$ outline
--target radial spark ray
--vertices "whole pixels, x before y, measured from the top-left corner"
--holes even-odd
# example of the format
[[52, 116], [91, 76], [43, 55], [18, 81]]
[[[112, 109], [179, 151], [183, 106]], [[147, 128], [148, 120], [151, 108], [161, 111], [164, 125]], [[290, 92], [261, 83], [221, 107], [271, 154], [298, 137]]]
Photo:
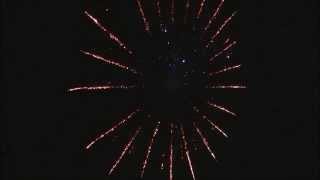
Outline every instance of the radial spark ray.
[[169, 164], [169, 180], [173, 180], [173, 125], [171, 122], [170, 127], [170, 149]]
[[190, 0], [186, 0], [185, 11], [184, 22], [186, 25], [187, 21], [187, 20], [189, 12], [190, 4]]
[[200, 114], [200, 110], [195, 106], [194, 105], [193, 110], [199, 114], [203, 120], [205, 120], [215, 129], [219, 131], [217, 132], [220, 132], [224, 137], [228, 138], [228, 135], [223, 131], [225, 130], [223, 130], [217, 125], [210, 120], [206, 115]]
[[136, 0], [137, 4], [138, 4], [138, 8], [140, 13], [140, 15], [143, 21], [145, 30], [147, 31], [147, 33], [151, 34], [150, 27], [149, 23], [145, 15], [141, 2], [141, 0]]
[[111, 133], [127, 122], [129, 120], [135, 115], [142, 110], [138, 109], [137, 109], [131, 113], [125, 118], [116, 124], [111, 128], [101, 134], [89, 143], [86, 147], [86, 149], [88, 149], [92, 147], [95, 143]]
[[214, 107], [225, 112], [234, 116], [237, 116], [235, 113], [222, 106], [215, 104], [209, 101], [208, 100], [208, 105], [212, 107]]
[[197, 14], [197, 19], [199, 19], [201, 14], [203, 10], [204, 5], [206, 1], [207, 0], [201, 0], [200, 6], [198, 11]]
[[125, 90], [135, 88], [135, 86], [117, 85], [119, 86], [105, 85], [101, 85], [99, 86], [86, 86], [76, 87], [68, 89], [69, 92], [84, 91], [104, 91], [116, 89], [123, 89]]
[[245, 89], [246, 87], [247, 86], [237, 85], [219, 85], [215, 86], [210, 86], [207, 88], [214, 89]]
[[123, 157], [126, 153], [132, 144], [136, 137], [139, 133], [141, 129], [141, 127], [139, 127], [135, 132], [133, 136], [132, 136], [130, 140], [127, 144], [123, 150], [121, 154], [110, 170], [108, 174], [109, 175], [111, 175], [114, 170], [118, 165], [122, 159]]
[[171, 0], [171, 8], [170, 12], [171, 18], [171, 23], [173, 24], [175, 19], [174, 15], [175, 17], [174, 11], [175, 13], [175, 0]]
[[161, 121], [158, 121], [156, 126], [153, 132], [153, 134], [150, 142], [148, 148], [145, 158], [144, 163], [143, 161], [143, 166], [141, 172], [140, 177], [143, 178], [146, 166], [147, 166], [149, 157], [151, 152], [152, 147], [154, 142], [154, 140], [159, 130], [160, 122]]
[[211, 156], [216, 160], [216, 157], [212, 149], [211, 149], [207, 140], [201, 131], [196, 125], [194, 122], [193, 125], [195, 128], [203, 143], [206, 147]]
[[80, 50], [80, 52], [93, 58], [101, 61], [106, 63], [117, 67], [131, 72], [135, 74], [139, 74], [136, 70], [128, 67], [129, 66], [123, 65], [119, 63], [114, 60], [107, 59], [99, 55], [86, 51]]
[[210, 18], [208, 23], [205, 28], [205, 32], [208, 30], [212, 23], [215, 19], [219, 12], [221, 8], [224, 3], [224, 0], [221, 0], [217, 8], [216, 8], [212, 14], [212, 16]]
[[230, 24], [229, 23], [237, 13], [237, 12], [238, 11], [234, 12], [231, 16], [227, 18], [224, 22], [215, 33], [211, 38], [206, 47], [207, 47], [211, 44], [214, 43], [214, 42], [218, 35], [222, 32], [226, 25]]
[[213, 76], [213, 75], [222, 73], [233, 70], [240, 69], [241, 67], [241, 65], [233, 65], [235, 66], [227, 67], [225, 68], [215, 72], [209, 73], [209, 76]]
[[86, 16], [90, 18], [90, 20], [91, 20], [103, 31], [107, 34], [109, 38], [115, 42], [116, 42], [116, 44], [126, 51], [128, 54], [132, 54], [133, 52], [127, 48], [127, 46], [113, 33], [105, 27], [99, 22], [97, 18], [96, 18], [87, 11], [84, 12]]
[[224, 48], [213, 56], [213, 57], [209, 59], [209, 62], [212, 62], [213, 60], [221, 55], [230, 49], [235, 45], [236, 45], [236, 43], [238, 42], [234, 41], [233, 42], [229, 44]]
[[190, 171], [192, 175], [193, 179], [194, 180], [196, 180], [193, 168], [192, 162], [190, 157], [190, 153], [188, 148], [188, 144], [186, 139], [184, 129], [182, 124], [180, 124], [181, 137], [182, 137], [184, 147], [184, 151], [186, 155]]

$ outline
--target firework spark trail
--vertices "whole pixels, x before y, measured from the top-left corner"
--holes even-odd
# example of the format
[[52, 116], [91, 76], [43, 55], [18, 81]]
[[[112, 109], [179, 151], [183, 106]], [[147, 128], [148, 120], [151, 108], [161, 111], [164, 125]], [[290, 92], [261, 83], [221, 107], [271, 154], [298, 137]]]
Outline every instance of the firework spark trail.
[[169, 180], [173, 180], [173, 125], [171, 122], [170, 127], [170, 149], [169, 164]]
[[235, 85], [220, 85], [216, 86], [210, 86], [207, 88], [216, 89], [245, 89], [246, 87], [247, 86]]
[[222, 106], [215, 104], [211, 102], [208, 102], [208, 106], [209, 105], [216, 108], [221, 110], [225, 112], [234, 116], [237, 116], [236, 113], [233, 112]]
[[69, 89], [68, 90], [69, 92], [82, 91], [101, 91], [105, 90], [120, 89], [128, 89], [135, 88], [135, 86], [130, 86], [122, 85], [116, 86], [105, 85], [101, 86], [87, 86], [77, 87]]
[[208, 60], [211, 62], [216, 58], [221, 55], [225, 52], [232, 48], [233, 46], [237, 44], [236, 40], [235, 42], [234, 40], [233, 42], [227, 45], [227, 46], [217, 53], [212, 57]]
[[193, 178], [193, 180], [195, 180], [195, 175], [193, 169], [192, 162], [190, 156], [189, 150], [188, 149], [188, 145], [185, 135], [184, 131], [183, 126], [184, 125], [180, 124], [181, 137], [182, 137], [184, 148], [185, 153], [187, 157], [189, 168]]
[[97, 18], [96, 18], [86, 11], [85, 10], [84, 14], [90, 18], [90, 20], [91, 20], [103, 31], [107, 34], [109, 38], [115, 42], [116, 42], [116, 44], [122, 48], [127, 52], [129, 53], [127, 54], [132, 54], [133, 52], [127, 48], [125, 44], [113, 33], [105, 27], [99, 22]]
[[123, 157], [126, 153], [135, 139], [136, 137], [139, 133], [141, 129], [141, 127], [139, 127], [135, 132], [135, 133], [130, 140], [123, 150], [121, 154], [110, 170], [108, 174], [109, 175], [111, 175], [114, 170], [118, 165], [122, 159]]
[[211, 149], [207, 140], [204, 136], [202, 132], [200, 130], [196, 125], [194, 122], [193, 125], [195, 128], [197, 132], [201, 138], [203, 143], [206, 147], [211, 156], [216, 160], [216, 157], [212, 149]]
[[200, 114], [202, 118], [203, 119], [208, 121], [212, 127], [220, 132], [224, 137], [228, 138], [228, 135], [218, 126], [209, 119], [208, 119], [206, 115], [201, 115], [199, 109], [198, 108], [194, 106], [193, 109], [194, 111]]
[[213, 43], [216, 38], [222, 31], [225, 27], [232, 19], [237, 13], [237, 11], [233, 13], [231, 13], [233, 14], [224, 21], [224, 22], [219, 28], [216, 32], [211, 38], [207, 45], [207, 47], [211, 44]]
[[173, 25], [174, 21], [174, 14], [175, 10], [174, 12], [175, 8], [175, 0], [171, 0], [171, 12], [170, 10], [171, 18], [171, 22]]
[[145, 159], [143, 163], [142, 171], [141, 172], [141, 176], [139, 177], [143, 178], [145, 169], [148, 163], [149, 156], [154, 142], [154, 140], [159, 130], [160, 122], [159, 120], [153, 132], [153, 134], [149, 145], [148, 148], [145, 158]]
[[186, 24], [188, 16], [189, 9], [190, 5], [190, 0], [188, 0], [186, 1], [185, 10], [184, 23]]
[[241, 65], [235, 65], [233, 66], [224, 68], [224, 69], [211, 73], [209, 73], [209, 76], [213, 76], [214, 74], [218, 74], [229, 71], [241, 68]]
[[112, 132], [116, 130], [120, 126], [124, 124], [129, 120], [136, 114], [142, 110], [139, 109], [137, 109], [131, 113], [125, 118], [116, 124], [114, 126], [103, 133], [101, 134], [89, 143], [86, 147], [86, 149], [88, 149], [92, 147], [96, 142], [108, 135]]
[[135, 70], [133, 69], [128, 67], [128, 66], [120, 64], [121, 63], [116, 62], [113, 60], [109, 60], [99, 55], [89, 52], [81, 50], [79, 51], [84, 54], [94, 58], [101, 61], [105, 62], [105, 63], [113, 65], [117, 67], [131, 72], [135, 74], [140, 74]]
[[160, 0], [156, 0], [156, 9], [158, 17], [161, 19], [161, 11], [160, 4]]
[[197, 19], [199, 19], [201, 14], [203, 10], [204, 5], [206, 1], [207, 0], [202, 0], [198, 11], [197, 14]]
[[136, 0], [137, 2], [139, 11], [143, 21], [145, 30], [150, 34], [151, 34], [149, 22], [147, 20], [145, 16], [145, 14], [142, 7], [141, 0]]
[[221, 0], [218, 6], [213, 13], [213, 14], [209, 20], [209, 21], [207, 25], [204, 30], [205, 33], [209, 28], [212, 23], [215, 19], [219, 12], [224, 2], [224, 0]]

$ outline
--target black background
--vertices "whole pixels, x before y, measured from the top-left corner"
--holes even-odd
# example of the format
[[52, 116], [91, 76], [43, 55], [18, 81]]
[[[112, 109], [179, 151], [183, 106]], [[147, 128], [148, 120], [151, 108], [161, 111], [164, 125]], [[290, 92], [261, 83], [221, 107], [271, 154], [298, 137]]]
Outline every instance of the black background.
[[[105, 124], [104, 120], [107, 115], [114, 120], [133, 104], [109, 103], [92, 105], [103, 97], [97, 95], [80, 98], [67, 96], [66, 89], [73, 83], [84, 79], [78, 72], [88, 73], [89, 63], [77, 67], [81, 37], [82, 20], [79, 16], [85, 4], [67, 1], [2, 1], [3, 28], [2, 79], [2, 100], [3, 106], [1, 120], [1, 175], [5, 180], [26, 179], [108, 179], [105, 169], [111, 165], [106, 155], [114, 150], [104, 151], [112, 144], [107, 142], [96, 149], [94, 155], [83, 151], [83, 146], [94, 133]], [[220, 151], [224, 151], [219, 165], [202, 163], [196, 171], [198, 179], [316, 179], [318, 158], [316, 147], [318, 140], [316, 115], [317, 109], [316, 72], [318, 55], [316, 33], [316, 1], [288, 1], [246, 1], [240, 3], [240, 57], [246, 66], [247, 81], [250, 87], [245, 94], [245, 102], [241, 108], [241, 120], [232, 133], [232, 139], [221, 147]], [[123, 173], [113, 179], [133, 179], [137, 174], [136, 169], [129, 167], [136, 163], [127, 162], [128, 167], [121, 168]], [[158, 178], [158, 172], [154, 171], [149, 177]], [[127, 97], [122, 94], [119, 102], [125, 101]]]

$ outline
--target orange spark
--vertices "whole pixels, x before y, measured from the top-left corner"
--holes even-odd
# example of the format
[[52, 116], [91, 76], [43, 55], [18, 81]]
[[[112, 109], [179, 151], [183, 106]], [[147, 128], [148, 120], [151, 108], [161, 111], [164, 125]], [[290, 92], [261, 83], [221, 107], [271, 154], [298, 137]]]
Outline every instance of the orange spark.
[[193, 124], [198, 134], [201, 138], [203, 143], [206, 147], [211, 156], [215, 159], [216, 159], [214, 152], [212, 151], [207, 140], [204, 136], [200, 130], [195, 124], [194, 122]]
[[224, 0], [221, 0], [218, 6], [215, 10], [208, 23], [206, 27], [205, 26], [205, 31], [207, 31], [212, 23], [215, 19], [221, 8], [224, 2]]
[[208, 121], [211, 126], [215, 129], [219, 131], [224, 137], [228, 138], [228, 135], [218, 126], [209, 119], [208, 119], [206, 115], [201, 115], [199, 109], [197, 107], [193, 106], [193, 110], [198, 113], [199, 113], [202, 119]]
[[209, 74], [209, 76], [213, 76], [214, 74], [218, 74], [229, 71], [241, 68], [241, 65], [234, 65], [236, 66], [227, 67], [223, 69]]
[[150, 26], [148, 21], [147, 20], [145, 16], [145, 14], [143, 10], [142, 5], [140, 0], [136, 0], [138, 5], [138, 8], [144, 24], [145, 30], [150, 34], [151, 34], [150, 30]]
[[135, 133], [130, 140], [123, 150], [121, 154], [110, 170], [108, 174], [109, 175], [111, 175], [114, 170], [118, 165], [122, 159], [123, 157], [126, 153], [135, 139], [136, 137], [139, 133], [141, 129], [141, 127], [139, 127], [135, 132]]
[[125, 118], [121, 121], [116, 124], [111, 128], [101, 134], [89, 143], [86, 147], [86, 149], [88, 149], [92, 147], [95, 143], [109, 134], [117, 129], [117, 128], [125, 123], [135, 115], [142, 110], [138, 109], [137, 109], [131, 113]]
[[113, 60], [107, 59], [99, 55], [89, 52], [81, 50], [80, 51], [80, 52], [91, 57], [104, 62], [108, 64], [110, 64], [122, 69], [129, 71], [135, 74], [140, 74], [135, 70], [133, 69], [128, 67], [128, 66], [120, 64], [120, 63], [114, 61], [116, 60]]
[[211, 62], [216, 58], [221, 55], [225, 52], [232, 48], [235, 44], [236, 46], [236, 43], [238, 42], [234, 41], [233, 42], [227, 45], [227, 46], [217, 53], [212, 57], [208, 60]]
[[227, 18], [224, 22], [219, 28], [216, 32], [211, 38], [206, 47], [207, 47], [212, 43], [213, 43], [215, 39], [222, 31], [225, 27], [232, 19], [237, 13], [237, 12], [238, 11], [234, 12], [231, 16]]
[[145, 159], [143, 163], [143, 165], [140, 177], [143, 178], [144, 172], [148, 162], [149, 157], [152, 147], [152, 146], [154, 142], [154, 140], [159, 130], [160, 122], [159, 120], [153, 132], [153, 134], [149, 145], [148, 148]]
[[209, 105], [216, 108], [221, 110], [225, 112], [234, 116], [237, 116], [235, 113], [229, 110], [228, 109], [216, 104], [212, 103], [213, 102], [208, 102], [208, 106]]
[[180, 129], [182, 138], [184, 145], [184, 150], [187, 157], [189, 168], [193, 178], [193, 180], [197, 179], [195, 177], [195, 175], [193, 169], [191, 158], [190, 159], [190, 154], [188, 149], [188, 145], [185, 135], [184, 131], [183, 126], [184, 125], [180, 124]]
[[86, 11], [85, 10], [84, 14], [90, 18], [90, 20], [91, 20], [103, 31], [107, 34], [109, 38], [115, 42], [116, 42], [116, 44], [122, 48], [127, 52], [129, 53], [127, 54], [132, 54], [132, 51], [128, 49], [124, 43], [113, 33], [105, 27], [99, 22], [97, 18], [96, 18]]
[[124, 90], [133, 88], [136, 86], [117, 85], [119, 86], [102, 85], [104, 86], [88, 86], [76, 87], [68, 89], [69, 92], [82, 91], [101, 91], [105, 90], [120, 89], [126, 89]]

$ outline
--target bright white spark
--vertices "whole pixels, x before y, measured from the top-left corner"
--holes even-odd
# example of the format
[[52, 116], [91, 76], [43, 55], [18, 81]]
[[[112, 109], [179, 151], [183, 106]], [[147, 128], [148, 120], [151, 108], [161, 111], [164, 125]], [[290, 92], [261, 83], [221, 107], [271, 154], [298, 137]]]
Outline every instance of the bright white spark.
[[86, 149], [88, 149], [92, 147], [95, 143], [109, 134], [117, 129], [117, 128], [125, 123], [135, 115], [142, 110], [139, 109], [137, 109], [131, 113], [125, 118], [116, 124], [111, 128], [101, 134], [89, 143], [86, 147]]
[[153, 134], [149, 145], [148, 148], [143, 165], [140, 177], [143, 178], [146, 166], [147, 166], [149, 157], [151, 152], [152, 147], [154, 142], [154, 140], [159, 130], [160, 122], [159, 120], [153, 132]]
[[193, 124], [197, 132], [201, 138], [203, 143], [206, 147], [211, 156], [216, 160], [216, 157], [214, 153], [211, 149], [207, 140], [204, 136], [200, 130], [195, 124], [195, 123]]
[[221, 110], [225, 112], [234, 116], [238, 116], [233, 112], [231, 111], [226, 108], [219, 105], [215, 104], [211, 102], [208, 102], [208, 106], [209, 105], [216, 108]]
[[140, 74], [135, 70], [133, 69], [128, 67], [128, 66], [120, 64], [121, 63], [116, 62], [113, 60], [107, 59], [99, 55], [89, 52], [81, 50], [79, 51], [81, 52], [86, 55], [87, 55], [96, 59], [104, 62], [108, 64], [113, 65], [117, 67], [131, 72], [135, 74]]
[[124, 43], [113, 33], [101, 24], [98, 20], [98, 19], [91, 15], [89, 12], [85, 11], [85, 15], [89, 17], [90, 19], [91, 20], [103, 31], [107, 34], [110, 39], [112, 40], [127, 52], [130, 54], [132, 54], [132, 51], [128, 49]]
[[190, 153], [188, 149], [188, 145], [185, 135], [184, 131], [183, 126], [184, 125], [180, 124], [180, 129], [182, 138], [184, 145], [184, 150], [187, 157], [188, 163], [193, 179], [194, 180], [196, 179], [195, 176], [193, 169], [192, 162], [190, 157]]
[[136, 137], [139, 133], [141, 129], [141, 127], [139, 127], [135, 132], [135, 133], [130, 140], [123, 150], [121, 154], [117, 160], [114, 164], [112, 168], [110, 170], [108, 174], [109, 175], [111, 175], [114, 170], [118, 165], [122, 159], [123, 157], [126, 153], [135, 139]]
[[209, 74], [209, 76], [213, 76], [214, 74], [218, 74], [229, 71], [237, 69], [240, 69], [241, 67], [241, 65], [234, 65], [236, 66], [227, 67], [223, 69]]

